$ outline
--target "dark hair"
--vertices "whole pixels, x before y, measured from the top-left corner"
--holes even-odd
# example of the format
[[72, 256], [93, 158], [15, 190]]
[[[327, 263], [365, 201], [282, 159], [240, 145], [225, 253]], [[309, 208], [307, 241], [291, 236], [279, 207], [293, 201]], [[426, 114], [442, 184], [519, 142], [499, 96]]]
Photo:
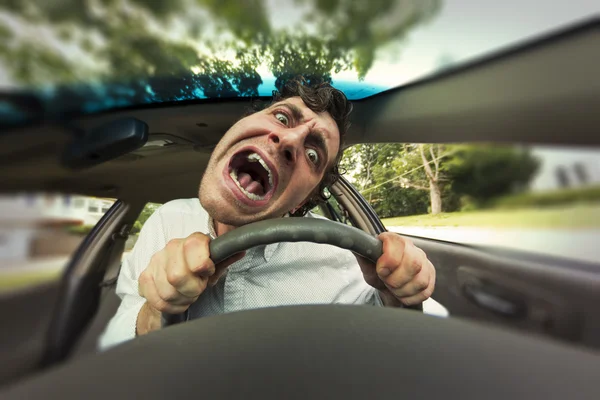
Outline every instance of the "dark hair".
[[322, 180], [315, 191], [303, 206], [290, 215], [296, 217], [303, 216], [320, 203], [327, 201], [328, 197], [325, 193], [325, 189], [328, 188], [338, 180], [340, 175], [339, 164], [343, 154], [344, 144], [344, 138], [350, 126], [349, 116], [353, 108], [352, 103], [350, 103], [343, 92], [334, 88], [327, 82], [309, 83], [302, 77], [297, 77], [287, 81], [279, 91], [273, 91], [273, 97], [271, 102], [268, 106], [288, 98], [295, 97], [300, 97], [309, 109], [316, 113], [325, 112], [329, 113], [336, 123], [340, 136], [340, 145], [332, 166], [327, 169]]

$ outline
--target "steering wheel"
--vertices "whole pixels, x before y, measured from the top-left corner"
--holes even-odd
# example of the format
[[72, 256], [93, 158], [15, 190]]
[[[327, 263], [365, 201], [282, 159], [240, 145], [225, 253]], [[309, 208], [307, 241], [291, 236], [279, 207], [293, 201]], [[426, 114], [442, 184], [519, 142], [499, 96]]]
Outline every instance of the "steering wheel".
[[[100, 354], [82, 358], [45, 372], [0, 392], [1, 399], [94, 398], [105, 399], [124, 396], [147, 399], [203, 397], [221, 399], [253, 398], [270, 399], [344, 398], [357, 399], [386, 398], [400, 396], [407, 398], [571, 398], [600, 399], [600, 357], [596, 354], [545, 338], [525, 335], [455, 318], [444, 319], [400, 309], [368, 306], [314, 305], [268, 308], [238, 312], [198, 319], [147, 334]], [[210, 250], [215, 262], [236, 252], [256, 245], [286, 240], [299, 241], [307, 240], [338, 245], [372, 259], [382, 250], [378, 240], [354, 228], [322, 220], [287, 218], [283, 220], [255, 223], [238, 229], [213, 241]]]
[[[380, 240], [358, 229], [343, 224], [322, 219], [310, 218], [277, 218], [257, 222], [243, 226], [216, 238], [210, 242], [209, 249], [212, 261], [216, 264], [239, 252], [258, 246], [281, 242], [309, 242], [329, 244], [352, 251], [374, 262], [382, 255], [382, 244]], [[162, 313], [162, 326], [164, 327], [176, 324], [186, 320], [186, 313], [176, 314]]]

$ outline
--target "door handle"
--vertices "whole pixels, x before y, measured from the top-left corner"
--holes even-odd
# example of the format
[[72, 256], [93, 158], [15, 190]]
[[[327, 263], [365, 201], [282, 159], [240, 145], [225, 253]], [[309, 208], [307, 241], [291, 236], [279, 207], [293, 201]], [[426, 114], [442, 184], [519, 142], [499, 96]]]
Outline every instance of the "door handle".
[[499, 289], [491, 285], [487, 285], [481, 282], [476, 283], [472, 282], [468, 282], [463, 285], [463, 290], [466, 296], [474, 303], [481, 307], [507, 317], [519, 317], [524, 315], [526, 307], [523, 301], [513, 298], [515, 296], [509, 296], [503, 295]]

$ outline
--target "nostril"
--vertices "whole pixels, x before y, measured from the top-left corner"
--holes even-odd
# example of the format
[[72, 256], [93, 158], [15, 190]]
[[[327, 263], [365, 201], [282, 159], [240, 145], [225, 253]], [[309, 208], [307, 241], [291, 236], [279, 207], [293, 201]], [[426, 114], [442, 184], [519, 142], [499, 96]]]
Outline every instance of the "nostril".
[[286, 150], [284, 152], [285, 158], [286, 156], [287, 161], [293, 161], [293, 156], [291, 152], [292, 151]]
[[279, 138], [275, 135], [274, 134], [271, 138], [274, 143], [278, 144], [280, 142]]

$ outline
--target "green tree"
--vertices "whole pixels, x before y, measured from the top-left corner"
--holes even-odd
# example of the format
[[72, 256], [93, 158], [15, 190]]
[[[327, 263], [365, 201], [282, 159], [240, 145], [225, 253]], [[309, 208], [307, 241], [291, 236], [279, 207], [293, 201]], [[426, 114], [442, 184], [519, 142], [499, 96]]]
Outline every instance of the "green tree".
[[379, 216], [383, 218], [405, 215], [423, 214], [427, 212], [428, 200], [426, 192], [402, 185], [399, 179], [399, 173], [394, 167], [396, 160], [401, 159], [405, 156], [405, 148], [403, 144], [387, 143], [389, 144], [364, 144], [351, 147], [346, 150], [342, 162], [343, 169], [347, 170], [349, 178], [370, 203]]
[[[255, 96], [262, 81], [257, 69], [261, 65], [267, 66], [275, 76], [278, 88], [289, 76], [305, 75], [314, 80], [331, 80], [331, 73], [354, 68], [361, 79], [369, 71], [379, 49], [396, 47], [411, 29], [431, 19], [440, 8], [441, 0], [375, 0], [371, 2], [359, 2], [348, 0], [295, 0], [294, 12], [302, 12], [298, 23], [275, 28], [272, 24], [266, 0], [235, 1], [231, 0], [62, 0], [45, 2], [32, 0], [0, 0], [0, 9], [16, 21], [16, 25], [0, 26], [0, 59], [15, 81], [26, 86], [83, 83], [78, 89], [88, 97], [95, 94], [117, 104], [132, 102], [194, 98], [200, 93], [208, 97], [216, 97], [242, 94]], [[127, 84], [128, 91], [119, 86], [107, 88], [108, 96], [91, 83]], [[80, 92], [72, 89], [72, 96]]]
[[[134, 224], [134, 229], [138, 229], [138, 231], [139, 232], [145, 223], [148, 219], [161, 205], [156, 203], [147, 203], [141, 212]], [[137, 232], [133, 232], [133, 233], [137, 233]]]
[[437, 214], [442, 212], [444, 195], [447, 190], [447, 181], [444, 172], [443, 162], [449, 151], [444, 145], [438, 144], [405, 144], [404, 149], [403, 156], [394, 160], [392, 167], [398, 176], [397, 183], [404, 187], [428, 192], [429, 196], [429, 209], [432, 214]]
[[528, 150], [510, 146], [478, 144], [459, 145], [423, 144], [369, 144], [354, 146], [346, 150], [343, 166], [349, 171], [353, 182], [369, 201], [380, 216], [384, 217], [455, 211], [462, 208], [487, 206], [494, 198], [519, 191], [525, 188], [537, 170], [539, 162]]
[[493, 199], [500, 196], [521, 191], [525, 189], [539, 168], [539, 160], [531, 154], [530, 150], [518, 147], [486, 144], [471, 145], [456, 145], [454, 151], [445, 164], [445, 171], [452, 185], [452, 191], [460, 196], [467, 196], [474, 200], [479, 206], [484, 206]]

